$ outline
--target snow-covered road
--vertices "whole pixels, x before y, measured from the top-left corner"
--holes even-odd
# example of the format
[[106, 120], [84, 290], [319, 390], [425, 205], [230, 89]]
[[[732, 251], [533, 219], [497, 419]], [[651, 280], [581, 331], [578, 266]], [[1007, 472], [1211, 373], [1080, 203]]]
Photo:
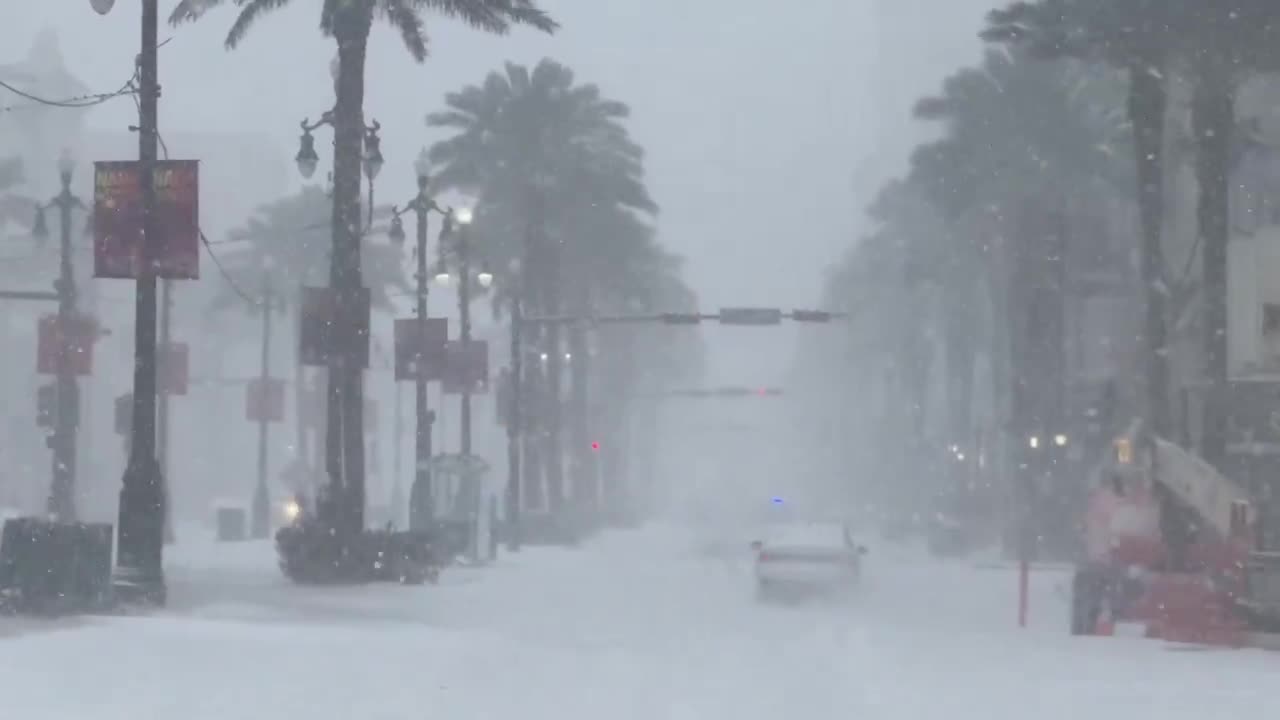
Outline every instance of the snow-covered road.
[[529, 550], [486, 570], [452, 570], [438, 587], [297, 588], [280, 580], [268, 545], [179, 544], [170, 553], [171, 606], [163, 614], [142, 618], [97, 618], [53, 625], [0, 619], [0, 716], [34, 720], [114, 720], [403, 719], [640, 720], [1010, 719], [1271, 717], [1280, 715], [1280, 699], [1268, 689], [1280, 675], [1280, 656], [1257, 651], [1179, 650], [1144, 640], [1070, 638], [1061, 630], [1066, 613], [1058, 574], [1036, 576], [1030, 630], [1015, 630], [1013, 580], [1010, 572], [926, 560], [909, 552], [872, 548], [867, 594], [853, 607], [764, 608], [753, 603], [745, 568], [697, 554], [690, 538], [671, 529], [609, 534], [578, 550]]

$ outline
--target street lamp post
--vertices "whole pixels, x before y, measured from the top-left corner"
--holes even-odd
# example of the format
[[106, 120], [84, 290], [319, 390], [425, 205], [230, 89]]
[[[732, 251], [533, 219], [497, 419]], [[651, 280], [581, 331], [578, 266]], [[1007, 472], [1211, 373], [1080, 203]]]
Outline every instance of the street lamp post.
[[71, 229], [73, 210], [85, 208], [83, 203], [70, 189], [74, 165], [70, 155], [64, 154], [59, 162], [60, 192], [46, 204], [38, 206], [36, 220], [33, 230], [38, 239], [46, 239], [48, 232], [44, 214], [50, 208], [58, 210], [60, 225], [60, 270], [55, 289], [58, 299], [55, 396], [56, 410], [54, 433], [51, 439], [52, 456], [52, 479], [50, 496], [47, 511], [58, 520], [69, 522], [77, 520], [75, 497], [77, 455], [77, 433], [79, 418], [79, 390], [71, 355], [76, 351], [72, 344], [72, 327], [79, 327], [76, 306], [77, 297], [72, 264]]
[[[118, 514], [117, 569], [116, 590], [123, 597], [158, 604], [164, 604], [166, 594], [162, 563], [165, 516], [164, 484], [156, 453], [157, 287], [156, 258], [161, 237], [155, 214], [156, 200], [154, 174], [158, 153], [158, 0], [141, 0], [141, 50], [138, 58], [139, 144], [139, 173], [143, 210], [141, 253], [135, 300], [135, 351], [129, 459], [123, 475]], [[105, 14], [113, 5], [113, 0], [89, 0], [96, 11]]]
[[511, 277], [519, 277], [519, 285], [511, 294], [510, 329], [510, 343], [509, 402], [507, 425], [507, 447], [508, 475], [506, 491], [506, 537], [508, 552], [516, 552], [520, 549], [521, 475], [521, 459], [520, 444], [525, 422], [522, 399], [523, 383], [523, 340], [522, 335], [523, 293], [526, 286], [522, 273], [512, 272]]
[[[457, 262], [459, 287], [458, 294], [460, 325], [460, 343], [463, 353], [468, 352], [471, 344], [470, 308], [473, 279], [484, 290], [492, 284], [493, 275], [483, 268], [472, 276], [470, 238], [468, 231], [473, 219], [473, 212], [467, 208], [460, 208], [452, 211], [446, 218], [440, 245], [440, 265], [437, 275], [437, 281], [447, 285], [451, 281], [445, 259], [450, 249]], [[464, 378], [461, 390], [460, 418], [461, 424], [461, 454], [470, 456], [472, 451], [471, 414], [471, 379], [469, 375]], [[452, 248], [446, 248], [445, 239], [452, 239]]]
[[[418, 325], [417, 341], [419, 345], [415, 367], [415, 472], [410, 494], [410, 529], [424, 529], [434, 516], [430, 469], [430, 460], [433, 452], [432, 431], [435, 415], [430, 409], [427, 388], [427, 373], [422, 361], [421, 351], [427, 336], [428, 321], [427, 306], [429, 288], [427, 259], [428, 213], [433, 210], [441, 211], [428, 194], [430, 159], [424, 148], [419, 154], [414, 165], [417, 178], [418, 193], [406, 207], [415, 213], [416, 297], [416, 314]], [[404, 243], [405, 238], [400, 213], [395, 211], [389, 235], [396, 244]]]
[[[363, 437], [358, 425], [363, 409], [361, 368], [355, 366], [355, 345], [358, 341], [355, 312], [361, 287], [359, 242], [361, 217], [348, 218], [351, 227], [342, 227], [336, 207], [340, 200], [335, 190], [334, 250], [331, 255], [330, 286], [335, 295], [338, 313], [329, 326], [340, 356], [329, 359], [326, 407], [326, 445], [325, 462], [329, 483], [327, 497], [316, 505], [320, 521], [333, 530], [341, 547], [348, 547], [350, 539], [362, 531], [365, 499]], [[315, 174], [319, 161], [312, 132], [325, 125], [335, 126], [335, 110], [329, 110], [315, 124], [304, 118], [299, 150], [294, 158], [300, 173], [306, 180]], [[371, 187], [383, 164], [378, 133], [380, 126], [375, 120], [372, 125], [364, 127], [362, 166]], [[336, 87], [337, 62], [330, 66]], [[340, 237], [350, 241], [350, 247], [339, 242]], [[370, 188], [370, 220], [372, 216], [372, 192]]]

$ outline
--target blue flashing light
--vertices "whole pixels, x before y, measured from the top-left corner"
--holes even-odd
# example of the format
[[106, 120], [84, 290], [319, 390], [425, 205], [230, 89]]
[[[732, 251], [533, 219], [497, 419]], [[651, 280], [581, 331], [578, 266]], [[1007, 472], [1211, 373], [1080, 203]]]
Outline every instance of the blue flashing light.
[[779, 505], [783, 504], [783, 499], [780, 497], [773, 497], [771, 501], [775, 505]]

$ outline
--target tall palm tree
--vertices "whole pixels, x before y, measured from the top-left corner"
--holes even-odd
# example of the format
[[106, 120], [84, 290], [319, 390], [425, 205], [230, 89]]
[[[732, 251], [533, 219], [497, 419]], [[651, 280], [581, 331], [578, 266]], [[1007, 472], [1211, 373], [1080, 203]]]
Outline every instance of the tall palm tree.
[[[940, 288], [939, 300], [948, 319], [944, 331], [952, 412], [951, 442], [965, 443], [970, 434], [970, 393], [979, 321], [985, 314], [978, 305], [983, 296], [996, 303], [989, 309], [1003, 318], [1004, 277], [991, 240], [1002, 233], [1026, 235], [1017, 239], [1024, 246], [1036, 237], [1015, 225], [1032, 208], [1044, 205], [1045, 198], [1078, 214], [1089, 209], [1099, 212], [1104, 200], [1126, 195], [1132, 184], [1125, 167], [1114, 160], [1116, 146], [1123, 144], [1123, 129], [1110, 109], [1117, 98], [1113, 78], [1079, 63], [1050, 64], [1036, 60], [1020, 50], [1010, 53], [988, 52], [981, 67], [959, 71], [947, 79], [940, 95], [919, 100], [914, 111], [918, 118], [945, 122], [949, 134], [916, 150], [912, 157], [910, 185], [917, 193], [895, 192], [882, 197], [872, 214], [911, 230], [915, 243], [914, 260]], [[1006, 344], [1002, 330], [1018, 325], [1013, 317], [994, 324], [992, 359], [1002, 363]], [[1054, 249], [1041, 247], [1030, 251], [1048, 256]]]
[[1206, 368], [1210, 391], [1206, 404], [1201, 450], [1206, 460], [1219, 467], [1225, 462], [1229, 411], [1227, 395], [1227, 296], [1228, 288], [1227, 257], [1231, 231], [1229, 217], [1230, 185], [1237, 125], [1236, 100], [1242, 81], [1262, 71], [1275, 71], [1280, 65], [1280, 6], [1261, 0], [1226, 0], [1202, 6], [1198, 2], [1183, 10], [1192, 21], [1179, 49], [1191, 71], [1193, 85], [1191, 117], [1196, 149], [1196, 177], [1198, 188], [1197, 222], [1201, 244]]
[[1047, 58], [1078, 58], [1103, 61], [1127, 72], [1129, 81], [1125, 109], [1131, 129], [1141, 236], [1141, 261], [1145, 311], [1143, 339], [1145, 354], [1146, 419], [1156, 433], [1166, 435], [1170, 432], [1167, 295], [1168, 282], [1161, 239], [1164, 210], [1164, 178], [1163, 161], [1167, 98], [1167, 77], [1175, 55], [1177, 38], [1184, 32], [1191, 10], [1183, 3], [1164, 0], [1040, 0], [1036, 2], [1016, 2], [990, 13], [983, 39], [1029, 47], [1034, 54]]
[[[633, 239], [646, 233], [635, 228], [639, 216], [650, 216], [658, 210], [643, 182], [643, 150], [631, 140], [623, 122], [630, 116], [626, 104], [606, 98], [594, 84], [578, 84], [572, 69], [546, 58], [531, 69], [508, 62], [502, 72], [491, 72], [482, 83], [446, 95], [446, 110], [429, 115], [427, 125], [451, 130], [455, 134], [430, 148], [437, 185], [478, 195], [484, 236], [492, 241], [493, 265], [508, 268], [513, 257], [525, 259], [518, 282], [537, 311], [552, 315], [562, 313], [566, 286], [578, 312], [595, 293], [590, 281], [616, 281], [617, 274], [597, 277], [583, 263], [600, 249], [597, 244], [625, 226]], [[542, 336], [547, 357], [547, 449], [544, 457], [552, 507], [559, 510], [563, 483], [559, 404], [563, 357], [558, 326], [550, 326]]]
[[[320, 31], [337, 44], [337, 72], [334, 107], [329, 116], [334, 130], [334, 180], [331, 226], [333, 241], [330, 276], [341, 309], [357, 307], [361, 280], [361, 255], [359, 247], [359, 202], [364, 123], [363, 111], [365, 63], [371, 27], [377, 18], [395, 27], [413, 59], [420, 63], [428, 56], [424, 17], [430, 10], [465, 22], [476, 28], [498, 34], [506, 33], [513, 24], [527, 25], [552, 33], [558, 25], [530, 0], [324, 0], [320, 5]], [[363, 529], [364, 487], [364, 457], [362, 375], [356, 363], [343, 363], [330, 379], [328, 395], [330, 414], [327, 463], [334, 497], [334, 520], [350, 534]], [[197, 19], [214, 6], [232, 4], [240, 10], [226, 38], [228, 49], [238, 46], [254, 23], [270, 11], [290, 5], [290, 0], [180, 0], [169, 19], [175, 24]], [[353, 353], [361, 340], [356, 331], [357, 319], [352, 317], [336, 324], [335, 331]]]

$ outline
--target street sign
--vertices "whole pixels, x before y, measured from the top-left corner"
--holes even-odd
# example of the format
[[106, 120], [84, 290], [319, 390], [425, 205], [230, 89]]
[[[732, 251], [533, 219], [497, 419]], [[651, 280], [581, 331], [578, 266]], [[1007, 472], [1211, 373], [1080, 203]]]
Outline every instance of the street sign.
[[793, 321], [799, 322], [826, 323], [830, 321], [833, 317], [832, 313], [826, 311], [810, 310], [793, 310], [790, 316]]
[[782, 320], [782, 311], [776, 308], [722, 308], [719, 314], [719, 320], [722, 325], [750, 325], [755, 326], [778, 325]]
[[[326, 367], [342, 358], [333, 329], [341, 319], [335, 291], [327, 287], [302, 287], [299, 347], [301, 361], [304, 365]], [[346, 309], [341, 315], [354, 311], [359, 341], [357, 346], [356, 366], [362, 369], [368, 369], [370, 356], [370, 325], [371, 297], [369, 289], [361, 287], [357, 307]]]
[[189, 382], [189, 348], [186, 342], [171, 342], [166, 345], [158, 345], [157, 350], [157, 393], [176, 396], [185, 396], [188, 390]]
[[92, 372], [93, 346], [98, 334], [96, 319], [87, 315], [68, 316], [65, 328], [61, 328], [56, 314], [41, 316], [38, 323], [37, 352], [37, 370], [39, 374], [54, 375], [58, 370], [58, 359], [64, 343], [69, 353], [68, 359], [72, 373], [78, 376], [87, 376]]
[[246, 384], [246, 419], [252, 422], [283, 422], [285, 413], [285, 381], [278, 378], [253, 378]]
[[52, 427], [56, 414], [56, 387], [52, 384], [46, 384], [37, 388], [37, 426], [44, 428]]
[[425, 324], [426, 335], [424, 340], [419, 339], [419, 322], [417, 318], [399, 318], [395, 320], [394, 331], [395, 357], [395, 377], [397, 381], [416, 380], [419, 368], [424, 372], [426, 380], [443, 380], [447, 358], [446, 346], [448, 338], [448, 322], [446, 318], [428, 318]]
[[133, 398], [131, 393], [127, 393], [116, 398], [114, 408], [114, 428], [116, 433], [123, 436], [129, 435], [131, 430]]
[[[140, 275], [144, 217], [140, 163], [136, 161], [95, 162], [93, 225], [94, 231], [94, 278], [135, 279]], [[198, 160], [165, 160], [157, 162], [154, 172], [155, 198], [154, 221], [157, 231], [154, 262], [157, 277], [165, 279], [198, 279], [200, 235], [198, 207]]]
[[443, 381], [443, 391], [447, 394], [460, 394], [468, 387], [471, 394], [482, 394], [488, 391], [489, 373], [488, 342], [472, 340], [464, 350], [461, 341], [448, 341], [447, 346], [446, 372]]

